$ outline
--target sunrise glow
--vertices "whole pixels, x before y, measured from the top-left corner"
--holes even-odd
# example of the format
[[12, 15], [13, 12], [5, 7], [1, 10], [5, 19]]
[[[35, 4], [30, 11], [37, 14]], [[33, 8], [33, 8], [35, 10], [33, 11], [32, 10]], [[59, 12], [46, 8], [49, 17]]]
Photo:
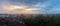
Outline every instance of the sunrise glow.
[[[60, 12], [60, 6], [59, 2], [60, 2], [59, 0], [55, 1], [57, 0], [0, 0], [0, 13], [3, 14], [1, 13], [6, 14], [4, 13], [8, 14], [12, 14], [10, 13], [15, 14], [42, 14], [40, 13], [45, 14], [47, 14], [45, 13], [50, 14], [59, 14]], [[53, 1], [54, 1], [54, 2], [53, 3]], [[57, 1], [58, 1], [58, 2], [57, 3]]]
[[[3, 5], [2, 7], [9, 12], [9, 11], [17, 11], [17, 12], [14, 12], [14, 13], [16, 13], [16, 14], [32, 14], [33, 13], [32, 10], [35, 10], [26, 6], [23, 6], [23, 5], [22, 6], [18, 6], [18, 5], [11, 5], [9, 4], [9, 5]], [[13, 13], [13, 12], [12, 13]]]

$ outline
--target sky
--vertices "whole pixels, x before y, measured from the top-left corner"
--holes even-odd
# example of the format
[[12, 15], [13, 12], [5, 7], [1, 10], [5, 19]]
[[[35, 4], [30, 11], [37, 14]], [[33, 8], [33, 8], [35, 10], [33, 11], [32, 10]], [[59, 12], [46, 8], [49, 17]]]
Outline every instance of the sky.
[[60, 14], [60, 0], [0, 0], [0, 14]]

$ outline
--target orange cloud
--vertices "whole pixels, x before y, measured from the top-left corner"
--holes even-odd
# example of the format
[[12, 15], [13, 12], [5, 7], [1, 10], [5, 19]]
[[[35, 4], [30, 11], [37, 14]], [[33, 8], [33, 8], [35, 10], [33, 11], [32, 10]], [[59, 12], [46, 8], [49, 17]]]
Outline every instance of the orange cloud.
[[2, 5], [2, 8], [7, 11], [4, 12], [10, 13], [14, 14], [12, 13], [17, 14], [32, 14], [33, 13], [32, 10], [34, 10], [29, 8], [29, 7], [21, 5], [22, 6], [14, 5], [9, 4], [7, 5]]

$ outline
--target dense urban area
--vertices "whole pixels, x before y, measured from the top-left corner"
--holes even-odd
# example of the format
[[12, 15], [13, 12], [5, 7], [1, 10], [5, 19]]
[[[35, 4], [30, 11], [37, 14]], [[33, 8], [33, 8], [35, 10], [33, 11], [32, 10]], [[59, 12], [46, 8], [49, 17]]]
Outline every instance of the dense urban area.
[[58, 14], [47, 14], [49, 15], [43, 14], [31, 14], [33, 15], [29, 14], [24, 14], [26, 15], [22, 14], [12, 14], [14, 15], [10, 14], [0, 14], [0, 26], [60, 26], [60, 15]]

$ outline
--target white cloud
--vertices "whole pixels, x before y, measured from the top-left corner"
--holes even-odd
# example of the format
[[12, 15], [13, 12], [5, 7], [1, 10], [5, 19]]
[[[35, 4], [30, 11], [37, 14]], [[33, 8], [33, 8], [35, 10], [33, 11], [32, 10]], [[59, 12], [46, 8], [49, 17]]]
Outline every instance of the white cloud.
[[[2, 4], [0, 5], [0, 13], [12, 13], [13, 14], [13, 13], [26, 13], [27, 12], [27, 13], [33, 13], [34, 14], [35, 13], [35, 14], [45, 14], [46, 13], [45, 9], [44, 9], [48, 4], [47, 5], [45, 3], [41, 3], [40, 2], [30, 7], [30, 6], [28, 6], [21, 3], [18, 3], [19, 5], [14, 5], [14, 3], [13, 4], [9, 2], [9, 0], [8, 1], [6, 0], [2, 2], [1, 2]], [[17, 3], [16, 3], [17, 4]], [[19, 6], [20, 5], [20, 6]], [[2, 11], [2, 12], [1, 12]]]

